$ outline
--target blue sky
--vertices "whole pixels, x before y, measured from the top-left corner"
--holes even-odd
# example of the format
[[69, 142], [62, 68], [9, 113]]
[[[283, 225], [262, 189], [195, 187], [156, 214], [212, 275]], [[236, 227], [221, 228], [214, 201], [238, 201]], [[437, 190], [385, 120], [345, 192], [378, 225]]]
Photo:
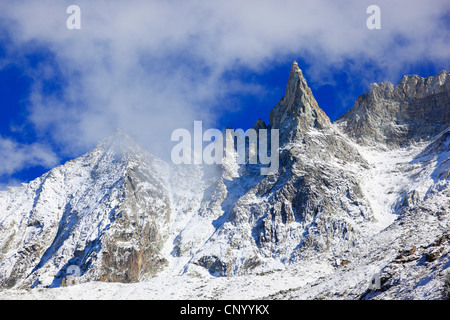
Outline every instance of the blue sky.
[[[432, 7], [425, 1], [371, 1], [357, 0], [329, 1], [163, 1], [105, 1], [24, 0], [1, 2], [0, 10], [0, 188], [32, 180], [53, 167], [88, 151], [118, 127], [128, 132], [148, 150], [162, 157], [170, 153], [170, 133], [176, 128], [190, 128], [195, 120], [204, 120], [204, 127], [249, 128], [260, 118], [268, 122], [270, 111], [283, 96], [292, 60], [298, 62], [321, 108], [334, 120], [352, 107], [356, 97], [364, 93], [372, 82], [390, 81], [396, 84], [404, 74], [416, 74], [427, 77], [450, 68], [450, 38], [449, 34], [450, 6], [446, 0], [435, 0]], [[377, 4], [381, 9], [381, 30], [370, 30], [366, 28], [367, 6]], [[81, 7], [81, 30], [68, 30], [66, 9], [71, 3]]]

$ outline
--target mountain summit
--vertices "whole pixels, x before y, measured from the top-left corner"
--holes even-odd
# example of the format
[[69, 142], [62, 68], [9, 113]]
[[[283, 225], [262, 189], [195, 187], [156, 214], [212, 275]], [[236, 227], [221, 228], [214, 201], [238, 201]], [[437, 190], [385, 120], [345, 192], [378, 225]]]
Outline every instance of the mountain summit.
[[358, 98], [353, 108], [335, 122], [348, 135], [361, 144], [383, 143], [389, 146], [401, 146], [428, 139], [446, 129], [450, 121], [450, 72], [443, 71], [435, 76], [425, 78], [415, 75], [405, 76], [395, 87], [390, 81], [371, 85], [369, 91]]
[[299, 131], [305, 131], [311, 128], [322, 128], [332, 126], [328, 117], [319, 106], [312, 93], [303, 74], [296, 61], [294, 61], [291, 67], [285, 95], [270, 113], [270, 120], [272, 127], [282, 131], [282, 135], [286, 134], [290, 137], [297, 135]]
[[[180, 295], [182, 288], [188, 298], [203, 296], [219, 298], [227, 292], [240, 292], [238, 298], [253, 297], [326, 298], [331, 296], [354, 299], [421, 297], [440, 298], [450, 251], [449, 221], [450, 123], [449, 119], [450, 89], [448, 72], [443, 71], [434, 77], [405, 76], [396, 86], [389, 83], [373, 84], [367, 93], [358, 98], [353, 108], [333, 124], [319, 107], [298, 65], [295, 61], [290, 72], [285, 95], [270, 113], [270, 125], [258, 120], [254, 127], [280, 129], [279, 171], [267, 176], [260, 175], [258, 165], [230, 163], [210, 166], [190, 165], [177, 166], [164, 162], [142, 148], [125, 132], [118, 130], [88, 153], [52, 170], [27, 184], [0, 192], [0, 288], [6, 289], [52, 288], [77, 284], [82, 288], [101, 282], [119, 282], [156, 285], [152, 298], [158, 298], [167, 292]], [[370, 287], [374, 273], [380, 276], [380, 288]], [[200, 289], [223, 284], [228, 286], [221, 291]], [[220, 277], [228, 277], [226, 282], [219, 282]]]

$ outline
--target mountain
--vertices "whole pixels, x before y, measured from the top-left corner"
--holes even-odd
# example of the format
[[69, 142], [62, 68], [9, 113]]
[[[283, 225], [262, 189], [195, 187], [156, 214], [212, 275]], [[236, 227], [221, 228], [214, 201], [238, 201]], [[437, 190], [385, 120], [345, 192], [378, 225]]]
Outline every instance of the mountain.
[[358, 98], [354, 107], [335, 122], [346, 134], [361, 144], [368, 145], [375, 142], [381, 142], [389, 147], [396, 146], [404, 146], [416, 142], [427, 140], [446, 129], [450, 121], [450, 117], [448, 109], [450, 104], [450, 72], [443, 71], [435, 76], [426, 79], [416, 75], [405, 76], [397, 85], [387, 82], [372, 84], [369, 91]]
[[[222, 207], [222, 214], [215, 232], [193, 257], [193, 264], [207, 268], [212, 273], [218, 275], [236, 275], [267, 271], [274, 268], [281, 268], [302, 259], [311, 251], [311, 255], [327, 252], [333, 254], [357, 243], [360, 235], [374, 218], [369, 205], [362, 195], [355, 169], [367, 166], [357, 150], [346, 141], [345, 137], [332, 127], [328, 118], [319, 108], [297, 64], [294, 61], [289, 78], [286, 93], [271, 113], [271, 128], [280, 130], [280, 171], [264, 178], [250, 164], [241, 168], [240, 176], [230, 181], [223, 179], [224, 186], [223, 203], [230, 204]], [[344, 162], [353, 166], [349, 169]]]
[[1, 271], [0, 276], [3, 286], [33, 287], [42, 284], [48, 286], [59, 286], [66, 275], [68, 266], [75, 265], [81, 269], [81, 275], [103, 281], [137, 281], [140, 272], [155, 273], [167, 262], [159, 253], [162, 243], [167, 235], [167, 223], [170, 212], [170, 198], [165, 175], [165, 164], [140, 148], [131, 138], [121, 131], [116, 131], [114, 135], [102, 142], [92, 151], [81, 157], [56, 168], [28, 184], [20, 187], [11, 188], [1, 196]]
[[[260, 164], [238, 164], [236, 157], [230, 157], [221, 165], [174, 165], [163, 161], [142, 148], [125, 132], [118, 130], [87, 154], [58, 167], [29, 183], [0, 192], [0, 275], [1, 297], [23, 289], [64, 287], [76, 283], [73, 288], [93, 288], [106, 282], [133, 283], [141, 289], [155, 283], [166, 295], [183, 285], [185, 292], [177, 291], [178, 296], [189, 297], [208, 296], [207, 288], [224, 286], [246, 298], [330, 298], [353, 299], [388, 298], [442, 298], [445, 279], [449, 265], [449, 222], [450, 122], [449, 117], [450, 87], [449, 72], [443, 71], [433, 77], [406, 76], [396, 85], [385, 83], [371, 85], [369, 92], [358, 98], [353, 108], [333, 123], [319, 107], [298, 64], [293, 62], [285, 94], [271, 112], [269, 126], [259, 118], [254, 129], [279, 129], [279, 171], [266, 176], [260, 175]], [[379, 287], [367, 289], [374, 275], [378, 275]], [[268, 290], [258, 290], [262, 283]], [[241, 290], [244, 282], [248, 293]], [[109, 288], [120, 288], [111, 283]]]

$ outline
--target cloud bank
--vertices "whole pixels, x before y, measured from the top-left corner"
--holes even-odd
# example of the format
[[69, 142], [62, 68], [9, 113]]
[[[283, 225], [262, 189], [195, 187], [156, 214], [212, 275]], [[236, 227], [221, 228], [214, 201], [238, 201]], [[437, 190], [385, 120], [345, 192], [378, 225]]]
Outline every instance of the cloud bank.
[[[1, 2], [0, 9], [1, 28], [5, 32], [1, 39], [5, 52], [0, 68], [13, 64], [20, 66], [33, 81], [29, 99], [27, 119], [38, 137], [44, 137], [65, 156], [79, 155], [110, 134], [118, 127], [128, 132], [149, 150], [162, 157], [169, 154], [170, 133], [176, 128], [191, 128], [194, 120], [202, 120], [205, 126], [214, 126], [224, 109], [232, 107], [223, 102], [231, 95], [247, 94], [264, 95], [266, 88], [254, 83], [224, 78], [226, 72], [241, 69], [259, 74], [301, 58], [309, 63], [306, 74], [310, 82], [321, 83], [332, 82], [332, 72], [345, 70], [356, 81], [372, 81], [375, 75], [383, 80], [398, 78], [408, 66], [427, 61], [445, 66], [450, 60], [448, 19], [450, 10], [447, 0], [435, 0], [432, 5], [424, 1], [376, 1], [381, 10], [382, 30], [366, 29], [367, 8], [373, 2], [357, 0], [337, 1], [135, 1], [91, 1], [32, 0]], [[68, 30], [66, 26], [66, 8], [73, 3], [81, 7], [81, 30]], [[10, 160], [2, 159], [3, 172], [12, 172], [6, 164]], [[13, 155], [15, 149], [0, 149]], [[42, 158], [43, 164], [52, 164], [47, 158]]]
[[34, 166], [39, 166], [48, 167], [55, 166], [59, 160], [57, 155], [53, 152], [49, 146], [38, 143], [26, 144], [26, 145], [18, 143], [10, 139], [0, 137], [0, 150], [2, 151], [0, 154], [0, 175], [10, 175], [16, 172], [17, 170]]

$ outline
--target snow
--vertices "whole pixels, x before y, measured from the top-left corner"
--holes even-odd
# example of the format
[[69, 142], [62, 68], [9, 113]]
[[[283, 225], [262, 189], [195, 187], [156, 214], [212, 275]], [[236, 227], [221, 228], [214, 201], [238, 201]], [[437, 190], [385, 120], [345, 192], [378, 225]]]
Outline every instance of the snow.
[[[163, 161], [151, 157], [123, 137], [119, 144], [129, 149], [117, 159], [116, 146], [105, 143], [86, 155], [54, 169], [35, 181], [0, 193], [0, 248], [7, 248], [0, 254], [0, 276], [11, 274], [22, 259], [17, 250], [37, 245], [45, 251], [39, 261], [31, 261], [20, 271], [39, 279], [41, 285], [27, 290], [12, 289], [0, 291], [0, 299], [262, 299], [311, 299], [315, 298], [356, 299], [363, 297], [378, 299], [406, 298], [411, 299], [439, 299], [444, 277], [449, 271], [449, 241], [437, 246], [430, 245], [449, 230], [449, 197], [448, 178], [440, 178], [439, 172], [448, 172], [448, 138], [438, 154], [425, 152], [431, 141], [417, 143], [405, 148], [391, 150], [365, 147], [349, 142], [367, 163], [368, 167], [335, 159], [319, 161], [306, 155], [304, 164], [327, 165], [335, 169], [334, 176], [345, 174], [356, 179], [372, 211], [374, 220], [363, 218], [355, 206], [350, 206], [347, 197], [339, 200], [349, 208], [349, 212], [335, 211], [341, 227], [354, 226], [365, 237], [355, 246], [351, 246], [352, 239], [335, 238], [336, 256], [306, 250], [294, 263], [289, 263], [290, 254], [305, 236], [302, 232], [311, 221], [293, 221], [285, 230], [286, 241], [263, 257], [256, 251], [251, 226], [256, 220], [264, 218], [264, 209], [269, 207], [270, 196], [249, 192], [263, 179], [249, 175], [236, 179], [238, 168], [231, 160], [224, 167], [178, 166], [174, 174]], [[93, 281], [60, 288], [43, 289], [54, 281], [54, 275], [65, 267], [75, 252], [84, 250], [88, 243], [100, 239], [109, 227], [118, 207], [123, 205], [126, 171], [143, 165], [157, 186], [147, 181], [135, 184], [134, 189], [156, 192], [161, 187], [168, 196], [170, 216], [158, 226], [167, 234], [160, 253], [168, 262], [167, 267], [155, 277], [142, 279], [139, 283], [124, 284]], [[194, 262], [205, 256], [233, 257], [235, 269], [230, 277], [220, 277]], [[394, 284], [384, 291], [366, 292], [371, 280], [379, 272]], [[236, 272], [248, 257], [258, 256], [262, 263], [250, 273], [242, 275]], [[144, 198], [145, 207], [160, 209], [167, 204], [163, 198]], [[399, 252], [417, 247], [417, 252], [405, 260], [398, 261]], [[316, 129], [307, 133], [319, 143], [327, 137]], [[425, 257], [435, 250], [440, 250], [438, 259], [429, 262]], [[339, 196], [339, 192], [314, 185], [310, 188], [322, 188], [322, 192]], [[123, 248], [134, 247], [136, 243], [117, 241]], [[235, 221], [228, 220], [228, 214], [240, 213]], [[306, 166], [291, 169], [300, 175]], [[77, 214], [68, 217], [68, 207]], [[139, 214], [145, 209], [139, 207], [134, 214]], [[341, 231], [330, 227], [330, 232]], [[431, 140], [438, 141], [440, 134]], [[320, 212], [315, 219], [323, 218]]]
[[[291, 266], [273, 263], [269, 272], [230, 277], [215, 277], [200, 266], [192, 266], [188, 272], [182, 272], [189, 261], [188, 257], [175, 257], [169, 254], [172, 249], [173, 236], [181, 233], [193, 237], [187, 242], [198, 243], [200, 239], [210, 235], [212, 230], [206, 219], [194, 214], [201, 204], [200, 199], [187, 203], [184, 199], [196, 199], [192, 188], [177, 188], [171, 203], [177, 209], [188, 214], [171, 216], [172, 235], [167, 242], [163, 251], [169, 259], [169, 267], [156, 277], [137, 283], [130, 284], [91, 282], [65, 287], [51, 289], [13, 290], [0, 291], [0, 299], [103, 299], [107, 300], [142, 299], [261, 299], [269, 298], [284, 299], [310, 299], [320, 297], [330, 299], [358, 297], [367, 290], [374, 275], [383, 270], [395, 269], [397, 281], [402, 284], [397, 291], [371, 292], [365, 297], [377, 299], [399, 298], [412, 299], [439, 299], [443, 278], [450, 265], [449, 254], [449, 244], [445, 246], [440, 259], [433, 263], [417, 262], [423, 260], [419, 254], [412, 263], [407, 262], [397, 266], [393, 262], [400, 249], [414, 245], [425, 247], [441, 234], [448, 230], [448, 219], [441, 221], [423, 212], [414, 218], [408, 217], [403, 219], [403, 224], [399, 224], [399, 217], [395, 210], [399, 195], [416, 189], [428, 203], [439, 207], [449, 199], [439, 192], [430, 193], [429, 190], [433, 183], [432, 173], [437, 161], [430, 161], [428, 166], [423, 167], [413, 163], [416, 156], [427, 146], [424, 142], [402, 150], [390, 150], [383, 152], [360, 147], [358, 150], [369, 163], [369, 171], [360, 172], [359, 177], [363, 191], [370, 203], [377, 221], [374, 226], [375, 232], [372, 240], [362, 246], [349, 251], [340, 258], [336, 259], [333, 265], [323, 257], [311, 257]], [[204, 181], [199, 178], [189, 180], [194, 188], [205, 189]], [[351, 261], [343, 267], [336, 266], [346, 259]], [[441, 190], [446, 190], [448, 182], [441, 182]], [[252, 198], [247, 201], [265, 201], [264, 199]], [[412, 228], [416, 234], [406, 232], [407, 228]], [[171, 187], [173, 191], [181, 180]], [[113, 207], [118, 203], [113, 201], [109, 204]], [[0, 223], [5, 223], [7, 217], [3, 217]], [[7, 202], [4, 198], [0, 198], [3, 205]], [[46, 197], [47, 201], [53, 201], [53, 197]], [[52, 215], [47, 215], [46, 223], [51, 223], [48, 219]], [[33, 234], [29, 233], [29, 238], [34, 238]], [[225, 251], [228, 243], [223, 243]], [[204, 248], [204, 253], [208, 254], [208, 249]], [[54, 207], [59, 205], [55, 199]], [[428, 199], [424, 197], [428, 190]], [[98, 194], [94, 198], [98, 200]]]
[[133, 284], [90, 282], [69, 287], [49, 289], [18, 290], [0, 291], [0, 299], [31, 300], [37, 299], [66, 300], [128, 300], [151, 299], [163, 300], [170, 299], [208, 299], [232, 300], [247, 299], [260, 299], [283, 290], [292, 290], [303, 286], [309, 282], [325, 275], [329, 274], [333, 271], [328, 264], [314, 263], [308, 263], [308, 265], [298, 266], [294, 269], [280, 271], [264, 275], [253, 275], [233, 277], [214, 277], [205, 272], [196, 276], [184, 275], [174, 275], [168, 276], [164, 274], [147, 281]]

